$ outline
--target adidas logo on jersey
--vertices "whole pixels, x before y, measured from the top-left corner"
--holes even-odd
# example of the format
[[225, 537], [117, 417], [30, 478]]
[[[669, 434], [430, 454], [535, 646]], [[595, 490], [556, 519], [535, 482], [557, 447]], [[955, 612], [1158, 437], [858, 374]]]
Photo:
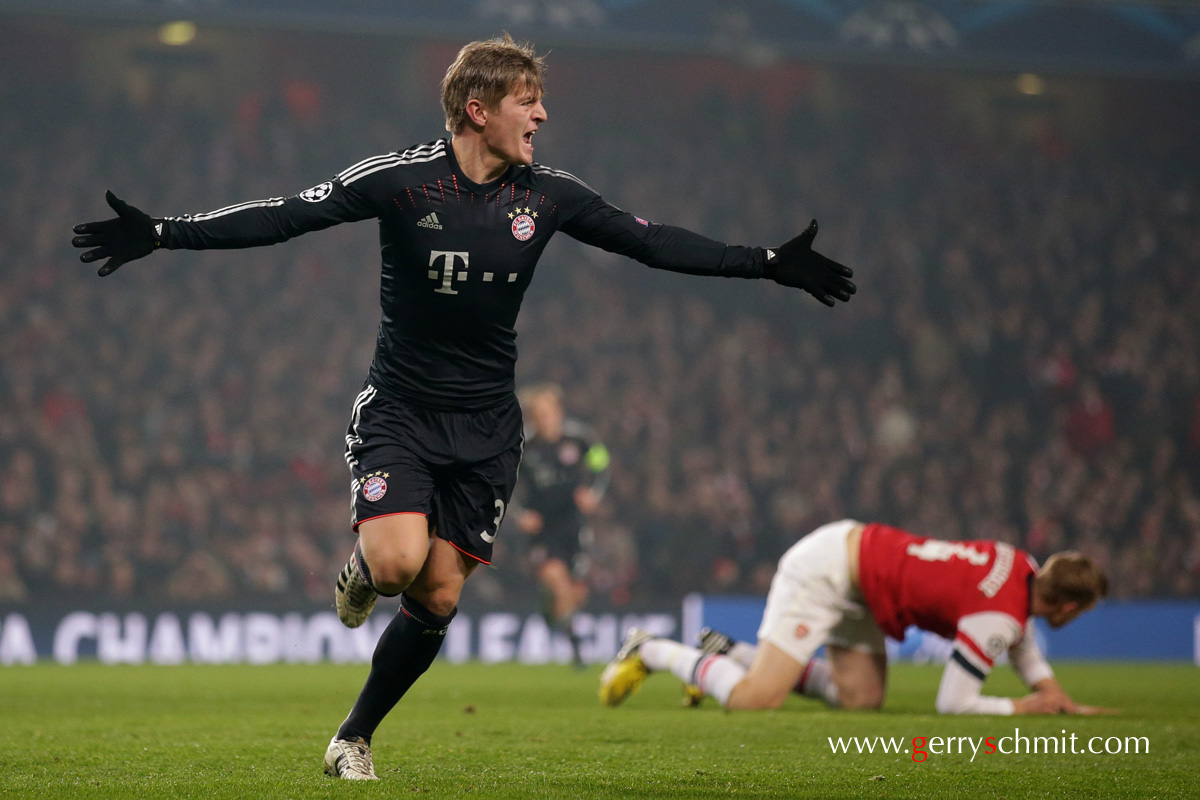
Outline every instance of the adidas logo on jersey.
[[436, 213], [431, 213], [420, 220], [416, 224], [421, 227], [424, 227], [436, 230], [442, 230], [443, 226], [439, 221]]

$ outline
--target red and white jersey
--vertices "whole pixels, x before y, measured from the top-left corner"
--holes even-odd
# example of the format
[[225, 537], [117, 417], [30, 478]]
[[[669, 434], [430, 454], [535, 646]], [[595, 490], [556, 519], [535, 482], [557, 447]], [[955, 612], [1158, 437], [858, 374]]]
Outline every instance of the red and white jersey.
[[1030, 613], [1030, 581], [1037, 568], [1029, 556], [1007, 544], [993, 541], [947, 541], [917, 536], [898, 529], [871, 522], [864, 527], [860, 544], [859, 580], [862, 593], [877, 622], [887, 635], [901, 641], [909, 624], [953, 640], [963, 617], [984, 612], [1000, 613], [1010, 618], [1016, 629], [1023, 630]]
[[[884, 633], [901, 641], [909, 624], [955, 641], [951, 662], [981, 683], [1001, 655], [1008, 651], [1014, 666], [1029, 685], [1052, 675], [1033, 640], [1031, 614], [1031, 583], [1038, 566], [1028, 554], [1000, 541], [946, 541], [919, 536], [873, 522], [864, 527], [860, 544], [859, 582], [863, 598]], [[948, 710], [1006, 714], [1003, 708], [958, 708], [959, 701], [951, 697]]]

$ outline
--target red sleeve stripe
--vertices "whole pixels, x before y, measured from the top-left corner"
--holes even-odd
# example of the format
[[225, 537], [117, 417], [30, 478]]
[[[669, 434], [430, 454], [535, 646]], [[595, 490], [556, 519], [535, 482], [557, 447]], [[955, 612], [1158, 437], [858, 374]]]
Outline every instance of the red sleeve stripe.
[[960, 632], [955, 639], [955, 643], [962, 643], [972, 654], [980, 659], [986, 665], [989, 670], [994, 664], [993, 659], [989, 658], [984, 652], [971, 638]]

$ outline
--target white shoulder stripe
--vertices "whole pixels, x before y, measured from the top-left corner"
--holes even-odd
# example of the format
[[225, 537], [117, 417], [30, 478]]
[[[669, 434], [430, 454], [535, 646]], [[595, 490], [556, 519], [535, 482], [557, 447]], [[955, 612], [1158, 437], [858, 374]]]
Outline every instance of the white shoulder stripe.
[[374, 165], [383, 161], [398, 157], [397, 153], [390, 153], [384, 155], [374, 156], [363, 160], [342, 171], [335, 176], [339, 180], [344, 180], [352, 175], [357, 171]]
[[402, 162], [397, 156], [390, 159], [379, 160], [356, 170], [355, 173], [337, 176], [343, 186], [349, 185], [360, 178], [378, 171], [400, 164]]
[[414, 157], [420, 155], [427, 154], [433, 151], [443, 150], [445, 146], [445, 139], [440, 139], [435, 141], [412, 147], [399, 154], [402, 157]]
[[239, 211], [252, 208], [280, 206], [284, 204], [284, 198], [272, 198], [264, 200], [245, 202], [209, 212], [192, 215], [185, 215], [166, 218], [172, 220], [193, 222], [204, 221]]
[[[344, 186], [375, 172], [395, 166], [429, 162], [445, 156], [445, 147], [446, 141], [443, 139], [411, 148], [401, 153], [392, 153], [368, 158], [344, 170], [335, 177]], [[285, 203], [285, 198], [270, 198], [263, 200], [244, 202], [209, 212], [192, 215], [170, 216], [165, 219], [192, 222], [200, 222], [244, 210], [254, 208], [279, 206]]]
[[344, 170], [336, 176], [339, 180], [344, 181], [355, 178], [359, 172], [375, 167], [382, 163], [415, 158], [444, 151], [444, 139], [413, 147], [401, 152], [393, 152], [368, 158]]
[[438, 151], [431, 154], [418, 158], [396, 159], [378, 164], [368, 169], [360, 171], [351, 177], [341, 180], [343, 185], [347, 186], [360, 179], [376, 172], [393, 167], [411, 164], [424, 163], [446, 157], [444, 151]]
[[344, 185], [348, 185], [361, 178], [387, 168], [404, 165], [429, 162], [445, 156], [444, 142], [440, 141], [431, 145], [411, 149], [399, 154], [394, 154], [369, 159], [345, 171], [337, 176], [339, 181]]
[[539, 174], [568, 179], [592, 191], [591, 187], [579, 178], [568, 172], [547, 167], [537, 163], [530, 165], [533, 171]]

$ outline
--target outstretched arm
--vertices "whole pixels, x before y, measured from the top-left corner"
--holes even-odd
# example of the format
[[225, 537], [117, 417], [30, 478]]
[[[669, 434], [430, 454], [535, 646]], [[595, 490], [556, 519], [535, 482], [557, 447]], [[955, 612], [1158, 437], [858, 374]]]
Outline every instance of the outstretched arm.
[[836, 300], [847, 301], [856, 290], [850, 269], [811, 249], [817, 231], [815, 219], [804, 232], [778, 248], [730, 246], [679, 227], [652, 223], [618, 209], [587, 188], [576, 189], [585, 198], [561, 227], [564, 232], [582, 242], [633, 258], [651, 267], [690, 274], [753, 278], [769, 278], [785, 286], [804, 289], [826, 305], [833, 306]]
[[345, 182], [339, 177], [287, 198], [273, 198], [242, 203], [205, 213], [176, 217], [154, 218], [119, 199], [110, 191], [105, 193], [107, 202], [117, 214], [117, 218], [75, 225], [72, 243], [75, 247], [88, 249], [79, 257], [84, 264], [107, 259], [97, 272], [101, 276], [108, 275], [127, 262], [141, 258], [158, 249], [233, 249], [276, 244], [307, 232], [324, 229], [343, 222], [357, 221], [378, 215], [375, 206], [364, 187], [351, 185], [353, 177]]

